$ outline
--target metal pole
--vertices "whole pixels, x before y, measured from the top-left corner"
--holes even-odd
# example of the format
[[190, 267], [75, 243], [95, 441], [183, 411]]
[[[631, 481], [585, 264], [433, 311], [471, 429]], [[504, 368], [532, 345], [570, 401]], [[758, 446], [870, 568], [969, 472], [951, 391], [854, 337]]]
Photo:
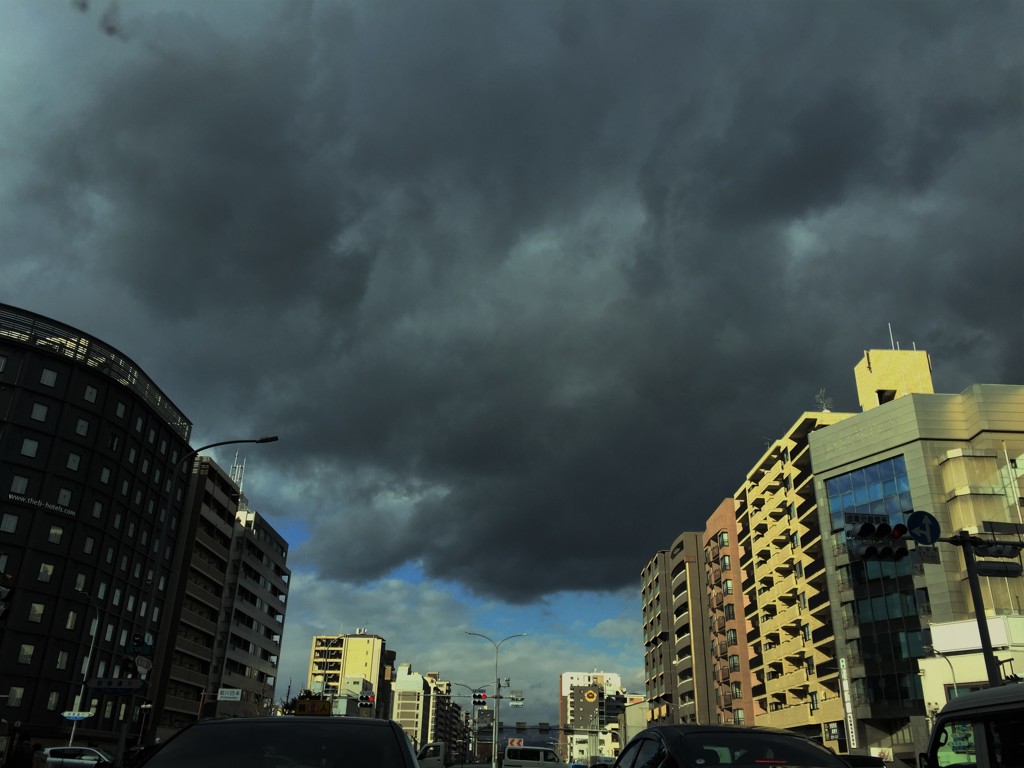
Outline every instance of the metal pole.
[[506, 641], [513, 638], [527, 636], [528, 633], [521, 633], [508, 636], [498, 642], [483, 634], [474, 632], [466, 632], [466, 634], [478, 636], [485, 639], [493, 644], [495, 648], [495, 709], [492, 733], [492, 768], [497, 768], [498, 762], [497, 750], [499, 721], [500, 717], [501, 683], [499, 675], [498, 659], [500, 646]]
[[[92, 635], [83, 673], [83, 677], [78, 699], [76, 706], [76, 711], [84, 711], [81, 709], [85, 694], [91, 661], [97, 636], [101, 630], [100, 611], [99, 607], [89, 595], [85, 595], [87, 599], [93, 605], [96, 610], [96, 628]], [[72, 747], [78, 720], [72, 721], [72, 727], [69, 739], [68, 746]]]
[[987, 624], [980, 584], [976, 568], [976, 562], [969, 532], [961, 530], [958, 534], [961, 548], [964, 554], [966, 568], [979, 631], [979, 638], [981, 643], [984, 660], [990, 686], [999, 685], [1001, 681], [998, 664], [996, 661]]

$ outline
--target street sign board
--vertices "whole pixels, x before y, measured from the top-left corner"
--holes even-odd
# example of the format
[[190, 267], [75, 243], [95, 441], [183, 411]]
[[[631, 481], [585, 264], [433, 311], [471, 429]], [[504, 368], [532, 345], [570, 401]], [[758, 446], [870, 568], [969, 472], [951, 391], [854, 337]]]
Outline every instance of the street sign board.
[[219, 701], [241, 701], [241, 689], [233, 688], [221, 688], [218, 690], [217, 699]]
[[513, 747], [522, 747], [524, 744], [524, 738], [510, 738], [507, 740], [508, 744], [506, 745]]
[[300, 699], [295, 701], [294, 710], [294, 715], [328, 716], [332, 714], [332, 704], [330, 700]]
[[933, 545], [938, 539], [941, 534], [940, 526], [936, 518], [928, 512], [922, 511], [914, 511], [907, 518], [906, 523], [908, 532], [915, 542], [922, 545]]
[[130, 694], [146, 685], [146, 682], [140, 678], [94, 678], [87, 681], [87, 685], [96, 693], [101, 693], [119, 695]]
[[61, 716], [70, 721], [79, 721], [90, 717], [94, 714], [89, 711], [64, 711]]

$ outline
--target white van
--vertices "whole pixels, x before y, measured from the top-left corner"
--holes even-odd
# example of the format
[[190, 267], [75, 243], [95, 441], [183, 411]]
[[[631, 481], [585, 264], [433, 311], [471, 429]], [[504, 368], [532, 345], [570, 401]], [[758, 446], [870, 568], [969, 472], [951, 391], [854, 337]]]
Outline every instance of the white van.
[[948, 702], [936, 717], [926, 753], [920, 755], [919, 768], [943, 768], [947, 766], [975, 766], [979, 768], [1024, 768], [1024, 683], [1011, 683], [964, 694]]
[[453, 755], [445, 742], [431, 742], [424, 746], [417, 755], [417, 760], [420, 768], [446, 768], [454, 763]]
[[550, 768], [565, 764], [558, 756], [554, 749], [547, 747], [515, 746], [506, 746], [503, 762], [503, 768]]

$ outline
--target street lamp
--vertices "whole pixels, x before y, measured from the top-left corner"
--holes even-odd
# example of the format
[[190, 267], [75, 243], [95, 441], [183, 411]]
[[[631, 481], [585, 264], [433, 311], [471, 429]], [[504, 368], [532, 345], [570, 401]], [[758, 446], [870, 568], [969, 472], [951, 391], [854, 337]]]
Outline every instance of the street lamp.
[[278, 441], [280, 437], [276, 436], [266, 436], [254, 439], [235, 439], [216, 442], [202, 446], [192, 450], [185, 454], [175, 467], [175, 471], [180, 470], [185, 462], [194, 457], [201, 452], [208, 449], [225, 445], [251, 443], [269, 443]]
[[954, 699], [958, 697], [958, 690], [954, 667], [951, 660], [945, 655], [932, 646], [930, 649], [933, 655], [943, 659], [949, 667], [951, 673], [952, 687], [952, 694]]
[[521, 633], [508, 636], [500, 641], [496, 642], [491, 638], [481, 633], [466, 631], [466, 634], [480, 637], [490, 642], [495, 648], [495, 709], [492, 733], [492, 768], [497, 768], [498, 763], [497, 750], [499, 721], [500, 717], [501, 683], [498, 668], [499, 647], [506, 641], [513, 638], [527, 636], [527, 633]]

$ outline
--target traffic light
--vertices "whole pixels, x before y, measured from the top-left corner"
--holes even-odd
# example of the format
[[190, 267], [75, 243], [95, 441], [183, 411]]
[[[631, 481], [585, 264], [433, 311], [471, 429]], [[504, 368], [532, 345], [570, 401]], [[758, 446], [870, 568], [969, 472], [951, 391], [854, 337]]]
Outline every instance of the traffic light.
[[851, 553], [863, 560], [875, 559], [880, 560], [899, 560], [907, 555], [906, 539], [908, 532], [907, 526], [901, 522], [893, 526], [886, 522], [866, 522], [858, 524], [852, 532], [852, 538], [850, 542], [850, 549]]
[[486, 706], [487, 693], [482, 692], [473, 692], [473, 706]]
[[375, 701], [374, 693], [368, 693], [364, 692], [359, 695], [359, 701], [358, 706], [361, 708], [370, 708], [374, 707]]
[[0, 620], [3, 620], [10, 608], [14, 592], [14, 576], [5, 572], [0, 575]]
[[1018, 558], [1020, 554], [1023, 544], [1017, 543], [1005, 543], [986, 542], [978, 544], [974, 544], [973, 549], [976, 556], [995, 558]]

